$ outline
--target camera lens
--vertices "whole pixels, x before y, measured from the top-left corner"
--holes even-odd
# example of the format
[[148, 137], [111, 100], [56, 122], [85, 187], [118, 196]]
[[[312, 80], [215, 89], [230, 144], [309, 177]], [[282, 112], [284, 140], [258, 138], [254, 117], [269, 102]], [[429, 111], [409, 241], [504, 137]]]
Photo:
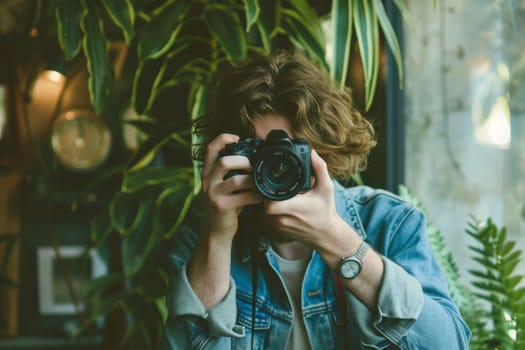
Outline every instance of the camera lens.
[[289, 168], [287, 163], [281, 161], [273, 167], [270, 171], [271, 180], [277, 183], [281, 183], [285, 182], [289, 174]]
[[304, 183], [304, 166], [296, 154], [280, 147], [266, 149], [262, 152], [254, 163], [254, 181], [257, 188], [265, 197], [274, 200], [284, 200], [292, 197], [298, 193], [302, 188]]

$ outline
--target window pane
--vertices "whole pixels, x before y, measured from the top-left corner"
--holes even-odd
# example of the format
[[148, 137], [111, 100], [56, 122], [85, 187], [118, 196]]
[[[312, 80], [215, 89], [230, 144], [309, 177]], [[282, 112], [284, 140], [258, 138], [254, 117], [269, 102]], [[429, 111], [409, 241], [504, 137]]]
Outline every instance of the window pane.
[[[429, 214], [429, 218], [441, 229], [464, 274], [470, 263], [467, 236], [464, 232], [471, 213], [483, 221], [490, 216], [498, 226], [506, 225], [510, 239], [517, 240], [519, 246], [525, 246], [525, 38], [525, 1], [487, 1], [463, 0], [459, 1], [439, 1], [434, 9], [431, 1], [411, 1], [409, 5], [416, 26], [413, 30], [407, 26], [404, 33], [406, 75], [405, 100], [406, 136], [406, 183], [415, 195], [421, 199]], [[523, 274], [523, 268], [517, 271]]]

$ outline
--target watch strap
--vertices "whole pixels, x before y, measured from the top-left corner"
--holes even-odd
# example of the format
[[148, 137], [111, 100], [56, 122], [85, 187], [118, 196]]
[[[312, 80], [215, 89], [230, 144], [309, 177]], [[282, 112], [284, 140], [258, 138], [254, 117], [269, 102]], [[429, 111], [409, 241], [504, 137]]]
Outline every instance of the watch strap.
[[345, 260], [349, 258], [353, 258], [357, 259], [362, 263], [363, 260], [367, 252], [370, 247], [367, 242], [363, 240], [357, 250], [352, 254], [348, 256], [342, 257], [341, 261], [342, 260]]
[[363, 240], [356, 251], [352, 254], [347, 256], [343, 256], [340, 261], [338, 265], [338, 270], [345, 261], [350, 260], [357, 260], [362, 267], [363, 261], [363, 260], [367, 252], [370, 247], [367, 242]]

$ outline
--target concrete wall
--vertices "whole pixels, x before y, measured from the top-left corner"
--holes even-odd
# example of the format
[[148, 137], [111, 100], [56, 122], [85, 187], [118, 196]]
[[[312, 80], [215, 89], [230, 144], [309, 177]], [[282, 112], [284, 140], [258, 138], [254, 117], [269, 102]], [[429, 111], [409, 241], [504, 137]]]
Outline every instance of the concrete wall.
[[[509, 238], [516, 240], [521, 248], [525, 247], [525, 37], [525, 1], [517, 1], [439, 0], [435, 9], [432, 1], [411, 0], [408, 5], [414, 21], [414, 27], [405, 26], [404, 35], [404, 50], [406, 70], [406, 104], [405, 109], [406, 131], [406, 183], [415, 195], [421, 199], [429, 214], [429, 218], [441, 230], [461, 269], [463, 277], [470, 278], [467, 269], [476, 266], [468, 257], [471, 253], [467, 247], [472, 241], [465, 233], [470, 214], [484, 220], [490, 216], [497, 225], [506, 225]], [[519, 274], [525, 274], [525, 262], [518, 269]], [[505, 109], [507, 104], [510, 111], [510, 120], [506, 119]]]

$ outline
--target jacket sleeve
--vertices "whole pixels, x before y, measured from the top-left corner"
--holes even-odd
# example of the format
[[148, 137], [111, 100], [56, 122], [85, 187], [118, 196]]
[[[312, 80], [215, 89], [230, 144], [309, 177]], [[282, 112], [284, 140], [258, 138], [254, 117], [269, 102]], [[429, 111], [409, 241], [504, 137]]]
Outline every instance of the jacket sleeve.
[[385, 269], [376, 311], [372, 312], [353, 295], [347, 293], [348, 305], [349, 309], [347, 313], [358, 326], [360, 332], [361, 344], [365, 349], [459, 349], [468, 349], [470, 333], [449, 293], [444, 276], [437, 263], [426, 237], [426, 223], [422, 212], [415, 208], [404, 206], [403, 213], [398, 213], [397, 220], [392, 220], [393, 226], [389, 228], [394, 232], [389, 241], [377, 248], [383, 256]]
[[176, 249], [183, 248], [181, 252], [176, 252], [171, 256], [175, 267], [167, 298], [168, 317], [165, 323], [159, 349], [195, 349], [199, 348], [214, 349], [230, 348], [231, 337], [239, 337], [244, 336], [244, 328], [235, 325], [237, 311], [235, 295], [236, 295], [236, 288], [232, 278], [230, 282], [230, 288], [223, 300], [209, 310], [205, 310], [204, 306], [193, 290], [188, 280], [186, 269], [189, 258], [188, 252], [192, 244], [186, 244], [195, 240], [190, 236], [183, 237]]

